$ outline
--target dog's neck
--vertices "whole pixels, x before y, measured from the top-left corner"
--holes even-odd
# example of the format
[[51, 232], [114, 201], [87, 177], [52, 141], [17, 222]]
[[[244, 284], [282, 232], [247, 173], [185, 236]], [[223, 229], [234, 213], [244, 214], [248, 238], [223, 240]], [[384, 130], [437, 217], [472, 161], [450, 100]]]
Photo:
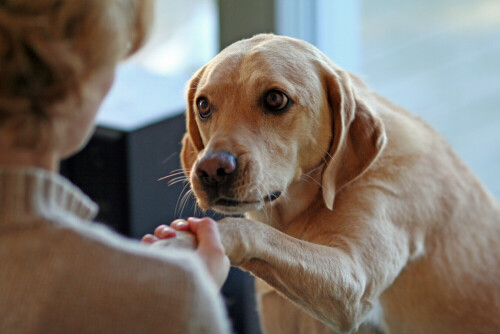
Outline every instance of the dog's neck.
[[292, 222], [296, 219], [314, 203], [318, 198], [317, 194], [321, 189], [321, 176], [322, 168], [316, 168], [312, 171], [303, 175], [298, 179], [291, 183], [286, 192], [275, 202], [267, 205], [263, 210], [251, 212], [248, 212], [245, 216], [250, 219], [259, 221], [271, 226], [281, 231], [285, 231]]

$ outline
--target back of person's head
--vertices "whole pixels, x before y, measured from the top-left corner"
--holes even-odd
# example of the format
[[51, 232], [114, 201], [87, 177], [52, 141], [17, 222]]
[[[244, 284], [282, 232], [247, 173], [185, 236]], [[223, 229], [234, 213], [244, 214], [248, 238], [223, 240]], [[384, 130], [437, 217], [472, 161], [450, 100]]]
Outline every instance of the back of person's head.
[[[82, 82], [99, 69], [112, 66], [138, 49], [144, 41], [151, 17], [151, 0], [0, 0], [0, 128], [6, 124], [24, 129], [32, 134], [40, 123], [51, 119], [54, 105], [69, 98], [78, 99]], [[33, 145], [33, 138], [24, 141], [24, 145]]]

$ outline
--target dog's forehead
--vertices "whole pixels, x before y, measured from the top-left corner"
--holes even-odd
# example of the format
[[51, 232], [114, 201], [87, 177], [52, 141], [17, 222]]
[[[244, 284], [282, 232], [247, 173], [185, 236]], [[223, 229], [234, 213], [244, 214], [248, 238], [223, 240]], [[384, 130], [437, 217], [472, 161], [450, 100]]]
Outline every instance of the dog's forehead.
[[220, 89], [224, 87], [270, 85], [276, 84], [299, 88], [317, 77], [317, 69], [314, 65], [314, 61], [319, 57], [314, 47], [301, 41], [271, 35], [266, 38], [254, 38], [235, 43], [224, 50], [208, 64], [199, 84], [199, 88], [213, 88]]

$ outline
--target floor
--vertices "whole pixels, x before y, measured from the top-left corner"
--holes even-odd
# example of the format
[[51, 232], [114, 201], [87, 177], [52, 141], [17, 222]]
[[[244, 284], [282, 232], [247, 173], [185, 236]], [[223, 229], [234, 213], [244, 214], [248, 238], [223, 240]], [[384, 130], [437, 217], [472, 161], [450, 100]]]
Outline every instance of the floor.
[[361, 21], [362, 55], [361, 74], [372, 87], [383, 95], [423, 118], [437, 128], [495, 196], [500, 200], [500, 99], [500, 0], [427, 0], [415, 1], [381, 0], [377, 1], [363, 0], [361, 4]]

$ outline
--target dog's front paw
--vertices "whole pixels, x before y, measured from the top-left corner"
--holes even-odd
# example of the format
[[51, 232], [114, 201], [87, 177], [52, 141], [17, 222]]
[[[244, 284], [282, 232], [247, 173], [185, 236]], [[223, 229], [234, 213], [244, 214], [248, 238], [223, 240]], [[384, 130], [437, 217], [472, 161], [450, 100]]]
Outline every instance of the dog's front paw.
[[243, 265], [248, 260], [251, 258], [254, 245], [253, 241], [255, 234], [252, 233], [256, 226], [256, 222], [254, 221], [242, 218], [235, 218], [229, 217], [218, 221], [218, 228], [220, 232], [222, 242], [224, 246], [226, 253], [231, 261], [231, 265], [239, 267]]

